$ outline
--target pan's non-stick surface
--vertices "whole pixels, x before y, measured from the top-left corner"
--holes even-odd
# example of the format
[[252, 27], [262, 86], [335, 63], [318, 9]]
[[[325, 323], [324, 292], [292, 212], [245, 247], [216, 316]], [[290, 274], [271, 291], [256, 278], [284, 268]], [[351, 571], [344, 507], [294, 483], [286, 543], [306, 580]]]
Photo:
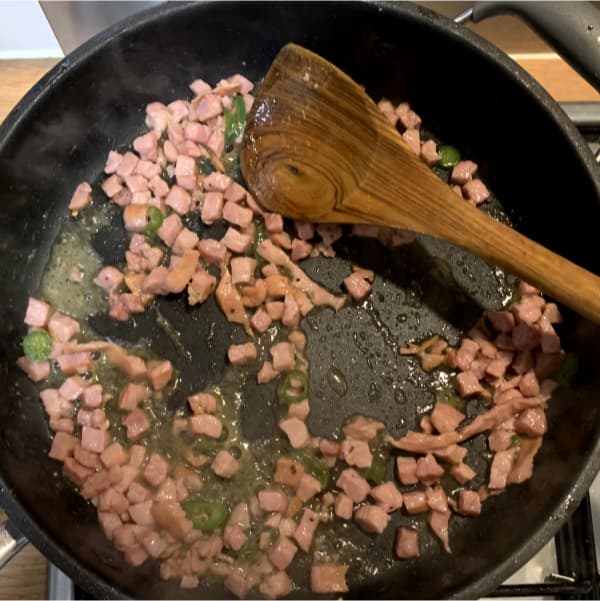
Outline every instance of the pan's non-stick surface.
[[[218, 585], [190, 592], [158, 579], [153, 565], [130, 569], [98, 530], [94, 511], [59, 477], [57, 464], [46, 458], [50, 438], [35, 388], [14, 368], [27, 296], [37, 291], [72, 190], [81, 180], [97, 181], [108, 149], [125, 144], [142, 130], [144, 105], [155, 99], [168, 101], [188, 94], [187, 83], [199, 76], [211, 82], [236, 71], [258, 80], [282, 44], [292, 40], [313, 49], [346, 70], [376, 98], [409, 99], [430, 130], [481, 164], [481, 173], [518, 229], [599, 274], [596, 233], [600, 218], [598, 177], [585, 145], [539, 88], [486, 44], [417, 7], [343, 3], [323, 4], [203, 4], [162, 7], [101, 36], [67, 59], [34, 92], [2, 128], [0, 147], [0, 277], [4, 285], [0, 315], [1, 339], [0, 466], [4, 506], [25, 532], [48, 556], [96, 596], [181, 597], [227, 597]], [[509, 294], [511, 282], [493, 268], [462, 251], [425, 238], [390, 253], [374, 241], [347, 238], [337, 244], [338, 258], [305, 261], [308, 274], [330, 287], [339, 285], [353, 260], [378, 272], [373, 294], [364, 305], [316, 312], [302, 322], [308, 335], [313, 397], [309, 428], [317, 434], [337, 433], [344, 416], [359, 412], [383, 418], [397, 436], [413, 425], [434, 400], [431, 383], [441, 376], [424, 375], [412, 360], [398, 356], [398, 347], [437, 332], [454, 344], [486, 307], [499, 307]], [[580, 356], [580, 368], [572, 389], [557, 392], [549, 410], [550, 427], [530, 481], [488, 501], [478, 519], [453, 518], [450, 530], [453, 555], [446, 555], [423, 527], [421, 558], [403, 563], [393, 559], [393, 527], [380, 537], [351, 533], [364, 578], [353, 580], [352, 596], [376, 597], [480, 596], [514, 570], [549, 538], [589, 484], [598, 465], [598, 331], [568, 311], [561, 332], [565, 347]], [[199, 308], [188, 308], [181, 298], [161, 299], [159, 309], [181, 334], [181, 342], [191, 357], [189, 361], [149, 315], [124, 328], [96, 315], [89, 319], [98, 332], [133, 342], [148, 339], [156, 353], [176, 362], [185, 384], [170, 403], [182, 403], [187, 391], [218, 381], [228, 345], [244, 338], [240, 331], [225, 322], [212, 300]], [[245, 387], [242, 426], [247, 437], [258, 440], [275, 434], [274, 386], [257, 386], [250, 381]], [[119, 232], [110, 229], [99, 233], [93, 244], [107, 263], [113, 261]], [[469, 461], [483, 467], [477, 447], [472, 448]], [[296, 571], [299, 585], [306, 585], [305, 569]], [[394, 524], [412, 523], [396, 514]]]

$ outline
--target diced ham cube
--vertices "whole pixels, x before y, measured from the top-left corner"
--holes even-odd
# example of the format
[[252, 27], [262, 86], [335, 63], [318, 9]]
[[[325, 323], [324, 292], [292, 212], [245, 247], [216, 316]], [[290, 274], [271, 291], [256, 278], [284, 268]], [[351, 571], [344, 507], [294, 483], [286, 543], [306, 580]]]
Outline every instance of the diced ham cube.
[[544, 302], [542, 298], [537, 296], [526, 296], [516, 303], [512, 305], [511, 310], [518, 321], [527, 323], [527, 324], [532, 325], [540, 319]]
[[239, 203], [246, 199], [247, 192], [241, 185], [236, 182], [232, 182], [224, 191], [224, 199], [227, 201]]
[[514, 428], [517, 433], [532, 437], [536, 437], [541, 436], [547, 432], [547, 421], [545, 411], [540, 407], [534, 407], [523, 410], [517, 417], [514, 422]]
[[95, 384], [88, 387], [83, 390], [82, 395], [83, 406], [87, 408], [97, 408], [101, 406], [103, 401], [102, 394], [102, 386], [99, 384]]
[[508, 450], [502, 451], [495, 454], [492, 462], [488, 487], [493, 490], [501, 490], [506, 487], [508, 475], [513, 465], [514, 453], [512, 449]]
[[63, 462], [69, 457], [72, 456], [74, 448], [77, 443], [77, 439], [69, 433], [63, 432], [57, 432], [54, 436], [50, 450], [48, 454], [50, 458]]
[[212, 88], [208, 83], [201, 79], [197, 79], [190, 83], [189, 87], [196, 96], [200, 97], [210, 93]]
[[291, 253], [291, 257], [293, 261], [298, 261], [310, 256], [312, 248], [311, 244], [303, 240], [296, 238], [292, 239]]
[[210, 93], [203, 93], [200, 102], [197, 103], [195, 107], [195, 113], [197, 120], [205, 122], [222, 114], [222, 105], [220, 96]]
[[369, 494], [377, 504], [381, 508], [388, 513], [391, 513], [401, 508], [402, 504], [402, 495], [393, 482], [386, 482], [378, 486], [374, 487], [370, 490]]
[[296, 491], [297, 498], [304, 502], [306, 502], [319, 493], [322, 488], [320, 481], [310, 474], [304, 473], [300, 479], [300, 482]]
[[125, 176], [125, 183], [127, 187], [133, 195], [139, 192], [146, 192], [148, 189], [148, 183], [146, 178], [142, 176], [137, 174]]
[[295, 351], [293, 345], [288, 342], [281, 342], [274, 345], [269, 349], [273, 360], [273, 366], [275, 370], [280, 372], [284, 371], [288, 371], [294, 368], [295, 364]]
[[190, 249], [195, 248], [199, 240], [198, 235], [194, 232], [184, 227], [180, 232], [177, 237], [173, 243], [172, 248], [172, 252], [177, 255], [182, 255], [185, 251]]
[[490, 195], [490, 192], [485, 185], [480, 179], [473, 179], [464, 184], [462, 188], [462, 191], [465, 198], [470, 201], [476, 206], [482, 203], [488, 199]]
[[476, 491], [466, 490], [460, 490], [458, 497], [458, 513], [467, 516], [473, 516], [481, 513], [481, 500], [479, 495]]
[[476, 473], [472, 468], [466, 464], [461, 462], [461, 463], [451, 466], [450, 473], [454, 479], [461, 484], [464, 484], [469, 481], [476, 477]]
[[293, 448], [301, 448], [306, 445], [310, 438], [310, 435], [304, 422], [296, 417], [285, 419], [279, 422], [279, 427], [288, 437], [290, 444]]
[[542, 352], [548, 354], [559, 352], [561, 349], [561, 344], [560, 339], [550, 322], [546, 318], [542, 316], [537, 324], [540, 332], [541, 337], [540, 344]]
[[24, 323], [30, 326], [42, 328], [46, 326], [50, 317], [52, 311], [50, 305], [33, 297], [29, 297]]
[[415, 472], [418, 479], [425, 484], [432, 484], [438, 481], [444, 473], [443, 469], [437, 462], [433, 454], [429, 453], [424, 457], [422, 457], [417, 460], [416, 472]]
[[142, 232], [147, 227], [148, 221], [148, 205], [142, 204], [131, 204], [126, 206], [123, 212], [124, 227], [131, 232]]
[[223, 207], [223, 219], [234, 225], [244, 228], [248, 227], [252, 221], [253, 217], [253, 212], [249, 209], [228, 200]]
[[253, 315], [250, 321], [254, 329], [259, 333], [263, 333], [269, 328], [272, 323], [272, 319], [264, 309], [260, 308]]
[[398, 104], [395, 110], [397, 116], [399, 120], [403, 127], [408, 128], [413, 128], [418, 129], [421, 124], [421, 120], [419, 116], [411, 109], [409, 104], [405, 102]]
[[[197, 170], [196, 161], [191, 157], [183, 155], [178, 155], [175, 167], [175, 176], [177, 181], [177, 185], [186, 190], [190, 191], [194, 189], [196, 185], [196, 180]], [[169, 194], [167, 197], [167, 204], [172, 207], [181, 214], [186, 213], [189, 209], [189, 203], [185, 211], [183, 211], [183, 206], [176, 207], [169, 203]]]
[[485, 312], [485, 316], [489, 319], [492, 325], [497, 331], [505, 333], [510, 333], [515, 325], [515, 321], [514, 314], [509, 311], [501, 311], [489, 310]]
[[318, 514], [308, 508], [305, 508], [302, 517], [298, 526], [293, 533], [293, 537], [303, 551], [308, 552], [312, 544], [316, 529], [319, 523], [319, 518]]
[[254, 274], [256, 267], [256, 260], [250, 257], [233, 257], [230, 263], [232, 279], [232, 284], [244, 284], [251, 283], [254, 278]]
[[342, 458], [348, 465], [355, 466], [359, 468], [369, 468], [374, 460], [367, 442], [350, 438], [347, 438], [342, 441], [340, 449], [340, 454]]
[[232, 178], [223, 173], [217, 172], [219, 171], [214, 171], [204, 178], [203, 182], [202, 180], [203, 189], [207, 191], [215, 191], [224, 192], [233, 182]]
[[310, 576], [310, 581], [311, 591], [318, 594], [347, 593], [348, 589], [345, 579], [348, 568], [346, 565], [324, 564], [312, 565]]
[[48, 322], [48, 330], [52, 338], [60, 342], [67, 342], [77, 334], [80, 332], [80, 327], [77, 321], [58, 312], [55, 312], [50, 318]]
[[539, 331], [535, 326], [531, 325], [524, 321], [518, 323], [512, 333], [512, 340], [515, 348], [520, 351], [525, 350], [532, 350], [539, 345], [541, 336]]
[[131, 411], [137, 408], [139, 403], [149, 397], [149, 392], [146, 386], [134, 383], [128, 383], [122, 390], [119, 396], [119, 408], [126, 411]]
[[103, 267], [93, 282], [100, 287], [110, 292], [112, 292], [119, 287], [123, 280], [123, 275], [121, 271], [111, 266]]
[[238, 461], [229, 453], [227, 451], [221, 450], [216, 455], [211, 465], [211, 468], [215, 474], [223, 478], [230, 479], [238, 471], [240, 466]]
[[420, 133], [418, 129], [409, 128], [402, 134], [402, 138], [404, 139], [408, 146], [416, 155], [420, 154], [421, 147], [420, 140]]
[[170, 361], [166, 360], [162, 360], [158, 361], [147, 361], [147, 377], [154, 390], [160, 390], [166, 386], [173, 376], [173, 367]]
[[[178, 178], [178, 184], [172, 186], [165, 200], [165, 204], [173, 209], [177, 213], [180, 215], [184, 215], [190, 210], [191, 202], [191, 196], [187, 190], [193, 188], [184, 188]], [[182, 158], [185, 159], [189, 157], [180, 157], [178, 159], [178, 165]], [[186, 183], [190, 183], [182, 176], [181, 177]]]
[[297, 546], [288, 538], [281, 535], [277, 541], [270, 550], [268, 554], [268, 557], [271, 563], [277, 568], [284, 571], [292, 562], [297, 552]]
[[357, 301], [362, 301], [370, 294], [372, 287], [370, 283], [358, 271], [348, 276], [344, 279], [344, 284], [348, 292], [353, 299]]
[[256, 359], [258, 355], [257, 346], [251, 342], [237, 345], [231, 345], [228, 350], [228, 358], [231, 363], [235, 365], [240, 365], [248, 363]]
[[469, 370], [470, 367], [478, 352], [480, 347], [478, 343], [468, 338], [462, 339], [462, 341], [456, 355], [456, 364], [459, 369], [463, 371]]
[[412, 529], [404, 528], [398, 528], [396, 537], [395, 550], [396, 556], [401, 559], [409, 559], [420, 555], [418, 539], [418, 533]]
[[106, 447], [104, 451], [100, 454], [100, 459], [103, 465], [109, 470], [114, 465], [123, 465], [129, 461], [129, 455], [119, 442], [114, 442]]
[[259, 587], [260, 593], [268, 599], [282, 599], [288, 596], [294, 588], [286, 572], [282, 571], [278, 571], [267, 576], [261, 583]]
[[440, 433], [449, 432], [455, 430], [461, 422], [465, 419], [465, 415], [447, 403], [437, 402], [429, 417], [434, 428]]
[[122, 521], [117, 515], [112, 512], [108, 512], [98, 511], [97, 517], [100, 524], [107, 539], [112, 540], [113, 532], [122, 525]]
[[141, 526], [147, 526], [149, 527], [154, 526], [155, 522], [151, 512], [153, 501], [150, 499], [139, 503], [130, 505], [128, 509], [128, 512], [133, 522]]
[[125, 513], [128, 509], [129, 503], [124, 495], [118, 491], [113, 487], [111, 487], [99, 494], [98, 503], [98, 509], [101, 511], [111, 511], [118, 515]]
[[58, 390], [59, 395], [63, 398], [71, 401], [79, 398], [83, 392], [90, 384], [80, 376], [71, 376], [65, 380]]
[[368, 442], [377, 436], [378, 431], [384, 429], [386, 425], [379, 421], [360, 415], [351, 420], [342, 427], [343, 431], [346, 437], [367, 441]]
[[211, 224], [222, 219], [223, 217], [223, 209], [224, 203], [223, 194], [220, 192], [205, 192], [201, 212], [201, 221], [206, 224]]
[[260, 384], [267, 383], [271, 381], [276, 378], [279, 374], [279, 372], [273, 368], [272, 362], [268, 361], [265, 361], [257, 373], [257, 383]]
[[200, 392], [190, 396], [188, 396], [188, 402], [194, 414], [202, 414], [206, 413], [213, 414], [217, 412], [217, 400], [213, 394]]
[[200, 415], [195, 415], [189, 418], [189, 428], [192, 432], [215, 439], [221, 438], [222, 430], [222, 422], [215, 416], [207, 414], [202, 414]]
[[83, 426], [81, 433], [81, 447], [86, 450], [99, 454], [103, 452], [108, 445], [109, 441], [109, 435], [106, 431], [86, 426]]
[[237, 253], [244, 253], [249, 251], [253, 239], [247, 234], [243, 234], [231, 227], [230, 226], [221, 240], [221, 243], [230, 250]]
[[193, 305], [205, 302], [214, 291], [217, 285], [216, 278], [210, 274], [203, 268], [199, 267], [192, 277], [187, 289], [188, 293], [188, 301], [190, 305]]
[[142, 475], [145, 480], [154, 487], [158, 487], [166, 479], [169, 467], [169, 463], [160, 455], [156, 453], [150, 454], [150, 456]]
[[281, 318], [282, 324], [291, 327], [297, 327], [300, 319], [300, 310], [299, 306], [294, 297], [290, 294], [286, 294], [284, 298], [283, 313]]
[[70, 201], [69, 205], [69, 209], [73, 211], [81, 210], [89, 205], [91, 201], [91, 197], [92, 189], [88, 182], [81, 182], [76, 188]]
[[129, 440], [136, 439], [150, 428], [151, 423], [147, 413], [140, 409], [135, 409], [128, 414], [122, 421], [127, 430], [127, 437]]
[[422, 491], [416, 491], [403, 494], [403, 503], [406, 510], [409, 515], [413, 515], [427, 511], [429, 507], [427, 501], [426, 493]]
[[260, 508], [264, 511], [283, 513], [287, 509], [288, 503], [287, 495], [283, 491], [274, 489], [264, 489], [258, 492], [258, 500]]
[[198, 248], [204, 260], [209, 263], [220, 263], [224, 262], [227, 253], [227, 249], [225, 245], [218, 241], [213, 239], [204, 239], [199, 241]]
[[92, 470], [80, 464], [72, 457], [66, 457], [63, 464], [63, 475], [67, 477], [71, 481], [78, 486], [82, 486], [88, 477], [92, 474]]
[[284, 306], [283, 302], [279, 301], [272, 301], [265, 303], [265, 308], [270, 317], [275, 321], [280, 320], [283, 315]]
[[303, 401], [290, 404], [288, 410], [288, 417], [296, 417], [304, 421], [308, 416], [310, 412], [310, 406], [307, 398]]
[[465, 161], [461, 161], [455, 165], [451, 173], [450, 180], [453, 183], [458, 184], [462, 186], [472, 179], [478, 168], [478, 165], [471, 161], [467, 160]]
[[172, 246], [177, 237], [183, 228], [183, 225], [180, 217], [176, 213], [172, 213], [164, 219], [157, 232], [160, 239], [168, 246]]
[[530, 368], [521, 378], [518, 385], [519, 389], [524, 396], [535, 396], [540, 393], [540, 388], [538, 380], [534, 370]]
[[440, 540], [446, 552], [451, 554], [451, 550], [449, 544], [449, 535], [448, 528], [449, 520], [451, 513], [449, 509], [446, 512], [430, 511], [427, 517], [427, 521], [431, 529]]
[[456, 382], [458, 386], [459, 393], [461, 396], [466, 397], [483, 392], [483, 389], [480, 384], [478, 379], [472, 371], [466, 371], [458, 374], [456, 377]]
[[396, 460], [396, 467], [398, 478], [403, 485], [409, 485], [416, 484], [418, 481], [416, 474], [417, 463], [415, 457], [405, 457], [399, 456]]
[[341, 519], [346, 520], [350, 520], [352, 517], [354, 504], [352, 499], [344, 493], [341, 493], [335, 496], [334, 509], [335, 515]]
[[370, 487], [367, 481], [363, 478], [353, 468], [349, 468], [342, 471], [342, 472], [336, 483], [337, 487], [342, 489], [346, 495], [352, 499], [354, 503], [360, 503], [365, 500], [366, 497], [370, 490]]
[[105, 162], [104, 172], [108, 175], [112, 174], [116, 172], [123, 158], [121, 154], [115, 151], [110, 150], [107, 158], [106, 164]]
[[434, 140], [428, 140], [421, 145], [420, 153], [420, 157], [428, 166], [432, 166], [438, 163], [440, 156], [437, 152], [437, 146]]
[[133, 147], [142, 159], [155, 162], [158, 158], [158, 144], [157, 137], [153, 131], [133, 139]]
[[223, 534], [223, 541], [225, 546], [235, 551], [239, 551], [247, 541], [248, 537], [240, 527], [236, 525], [229, 525], [225, 527]]

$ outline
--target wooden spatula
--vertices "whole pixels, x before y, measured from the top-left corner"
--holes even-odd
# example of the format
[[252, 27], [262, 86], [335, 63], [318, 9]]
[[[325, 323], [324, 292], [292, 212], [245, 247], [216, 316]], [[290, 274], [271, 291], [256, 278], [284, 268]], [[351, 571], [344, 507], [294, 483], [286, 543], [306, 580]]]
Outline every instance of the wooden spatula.
[[251, 191], [265, 208], [292, 218], [310, 222], [365, 223], [409, 229], [443, 239], [469, 250], [517, 275], [588, 318], [600, 323], [600, 278], [496, 221], [459, 197], [424, 165], [364, 91], [350, 77], [321, 57], [295, 44], [288, 44], [278, 54], [260, 86], [247, 122], [241, 157], [242, 172]]

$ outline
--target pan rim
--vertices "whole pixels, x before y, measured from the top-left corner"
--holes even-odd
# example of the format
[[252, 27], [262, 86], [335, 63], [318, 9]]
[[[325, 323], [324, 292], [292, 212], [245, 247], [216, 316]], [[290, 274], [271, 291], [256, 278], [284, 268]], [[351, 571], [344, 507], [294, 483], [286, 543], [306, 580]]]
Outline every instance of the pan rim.
[[[529, 95], [547, 113], [581, 160], [582, 166], [595, 186], [600, 202], [600, 172], [585, 141], [557, 103], [530, 75], [503, 52], [470, 30], [424, 7], [407, 2], [355, 0], [347, 4], [360, 6], [369, 5], [374, 9], [412, 18], [466, 46], [486, 61], [501, 69], [505, 76], [516, 81], [524, 94]], [[117, 36], [143, 28], [148, 24], [167, 16], [190, 10], [202, 10], [207, 4], [223, 4], [222, 0], [200, 0], [196, 2], [168, 3], [142, 11], [127, 18], [99, 33], [57, 63], [45, 76], [40, 79], [12, 110], [0, 126], [0, 154], [21, 125], [61, 80], [72, 68], [84, 63], [105, 47]], [[543, 524], [508, 558], [469, 584], [448, 593], [450, 598], [477, 598], [493, 589], [534, 555], [558, 530], [578, 506], [600, 468], [600, 438], [597, 437], [586, 466], [577, 479], [574, 488], [565, 491], [551, 518]], [[91, 569], [81, 564], [38, 525], [0, 473], [0, 499], [9, 518], [37, 548], [62, 570], [67, 573], [90, 593], [99, 598], [124, 598], [123, 592]]]

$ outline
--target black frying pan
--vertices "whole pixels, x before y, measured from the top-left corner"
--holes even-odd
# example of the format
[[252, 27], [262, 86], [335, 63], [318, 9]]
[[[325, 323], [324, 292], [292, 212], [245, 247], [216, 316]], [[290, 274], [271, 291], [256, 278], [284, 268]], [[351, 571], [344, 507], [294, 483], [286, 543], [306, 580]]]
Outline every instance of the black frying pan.
[[[496, 194], [489, 210], [498, 215], [501, 207], [519, 230], [596, 273], [600, 273], [597, 243], [600, 220], [600, 175], [581, 137], [546, 93], [507, 57], [465, 29], [414, 5], [346, 3], [322, 4], [199, 4], [162, 6], [108, 30], [70, 55], [37, 84], [0, 128], [0, 276], [4, 289], [0, 305], [1, 358], [0, 385], [0, 501], [12, 521], [47, 557], [96, 597], [225, 597], [228, 593], [218, 586], [183, 592], [174, 582], [160, 581], [154, 565], [130, 569], [97, 528], [95, 513], [57, 473], [57, 464], [46, 458], [50, 438], [36, 388], [13, 366], [25, 328], [22, 323], [27, 297], [36, 292], [54, 240], [67, 214], [67, 202], [77, 182], [98, 181], [108, 149], [126, 144], [142, 130], [144, 104], [188, 95], [187, 83], [200, 75], [209, 82], [238, 71], [257, 80], [283, 44], [293, 40], [323, 55], [366, 86], [371, 96], [410, 100], [429, 130], [481, 164], [481, 176]], [[366, 310], [348, 306], [337, 315], [325, 309], [304, 320], [312, 369], [313, 410], [307, 423], [315, 434], [337, 433], [343, 417], [357, 411], [383, 418], [397, 436], [417, 422], [417, 411], [431, 403], [430, 379], [409, 360], [397, 356], [398, 345], [439, 332], [454, 344], [485, 308], [499, 306], [511, 283], [479, 259], [451, 246], [425, 238], [392, 253], [373, 242], [348, 238], [337, 245], [338, 258], [306, 261], [306, 270], [319, 281], [335, 287], [355, 259], [379, 275]], [[566, 348], [580, 357], [580, 367], [572, 388], [558, 391], [549, 408], [550, 427], [530, 481], [488, 501], [477, 519], [452, 518], [450, 538], [454, 553], [447, 556], [424, 526], [420, 560], [400, 563], [392, 557], [393, 526], [375, 540], [357, 531], [365, 577], [352, 579], [352, 596], [375, 598], [422, 597], [476, 597], [485, 594], [532, 556], [555, 532], [582, 498], [600, 465], [599, 445], [600, 339], [598, 328], [566, 310], [561, 333]], [[161, 299], [160, 309], [183, 333], [183, 342], [194, 362], [186, 363], [168, 338], [143, 316], [135, 327], [116, 325], [97, 315], [89, 318], [100, 333], [125, 341], [151, 340], [155, 352], [177, 363], [185, 383], [170, 403], [179, 406], [188, 392], [218, 380], [227, 347], [244, 335], [224, 321], [212, 300], [199, 308], [187, 308], [180, 298]], [[243, 431], [257, 440], [275, 434], [274, 390], [249, 383], [244, 391]], [[115, 261], [121, 240], [115, 227], [98, 233], [94, 244], [107, 263]], [[349, 392], [340, 398], [326, 382], [331, 365], [345, 373]], [[306, 587], [306, 569], [301, 566], [293, 575]], [[394, 525], [410, 523], [406, 516], [395, 515]], [[307, 596], [306, 588], [294, 592], [295, 597]]]

